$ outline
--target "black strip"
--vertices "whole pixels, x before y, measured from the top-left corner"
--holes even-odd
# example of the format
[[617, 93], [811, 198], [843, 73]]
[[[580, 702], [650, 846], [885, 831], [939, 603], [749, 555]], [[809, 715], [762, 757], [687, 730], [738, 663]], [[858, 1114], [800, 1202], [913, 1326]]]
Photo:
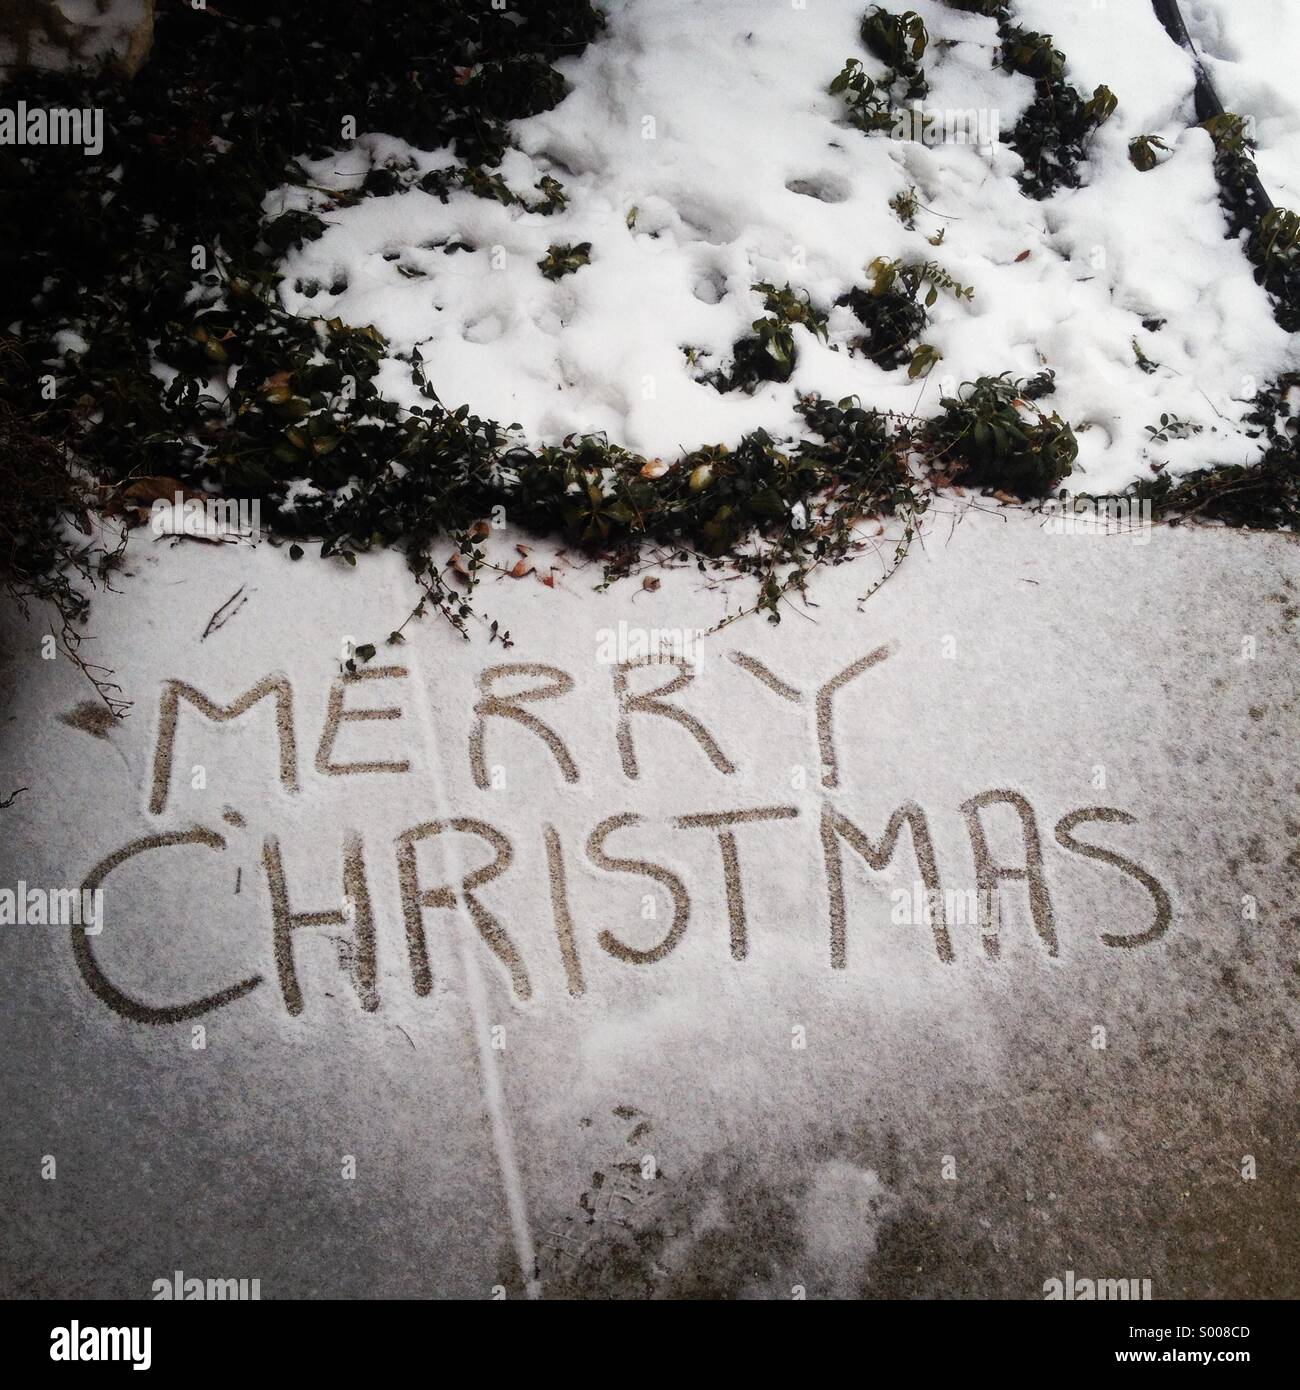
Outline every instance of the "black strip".
[[[544, 1346], [586, 1334], [592, 1314], [518, 1302], [514, 1308], [484, 1297], [478, 1305], [391, 1301], [106, 1302], [6, 1303], [3, 1363], [15, 1384], [95, 1385], [115, 1373], [136, 1387], [147, 1385], [125, 1360], [83, 1360], [80, 1355], [88, 1329], [92, 1351], [100, 1329], [135, 1328], [140, 1353], [148, 1327], [150, 1370], [166, 1384], [330, 1383], [382, 1387], [402, 1374], [385, 1348], [431, 1353], [439, 1345], [485, 1351]], [[1022, 1301], [857, 1301], [837, 1314], [831, 1306], [822, 1315], [823, 1337], [839, 1332], [846, 1344], [869, 1321], [874, 1345], [914, 1380], [935, 1371], [967, 1379], [978, 1348], [1010, 1370], [1055, 1383], [1065, 1365], [1085, 1375], [1139, 1369], [1128, 1358], [1199, 1370], [1210, 1364], [1228, 1374], [1214, 1377], [1213, 1386], [1246, 1384], [1234, 1371], [1279, 1378], [1294, 1361], [1294, 1303], [1285, 1301], [1053, 1301], [1040, 1296]], [[725, 1349], [694, 1358], [706, 1372], [728, 1370], [728, 1380], [748, 1383], [771, 1365], [770, 1330], [787, 1315], [737, 1302], [732, 1313], [710, 1312], [699, 1331], [727, 1325], [731, 1339]], [[671, 1323], [623, 1323], [618, 1313], [600, 1315], [610, 1337], [645, 1340], [649, 1330], [686, 1326], [679, 1311]], [[78, 1362], [52, 1362], [51, 1350], [71, 1350], [73, 1320], [77, 1321]], [[528, 1368], [504, 1355], [497, 1366]], [[1037, 1291], [1041, 1269], [1026, 1279]], [[378, 1269], [384, 1253], [368, 1250]], [[1248, 1357], [1234, 1366], [1218, 1359]]]

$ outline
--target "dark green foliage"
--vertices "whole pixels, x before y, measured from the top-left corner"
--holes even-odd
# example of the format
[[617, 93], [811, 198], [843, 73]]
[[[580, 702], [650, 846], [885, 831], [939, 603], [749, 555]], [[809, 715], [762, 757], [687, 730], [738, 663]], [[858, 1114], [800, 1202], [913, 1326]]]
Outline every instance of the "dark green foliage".
[[[18, 600], [51, 598], [70, 581], [58, 574], [64, 562], [72, 560], [68, 543], [61, 526], [66, 520], [88, 531], [87, 520], [94, 492], [74, 471], [65, 447], [42, 431], [46, 423], [40, 415], [24, 418], [0, 401], [0, 480], [3, 484], [5, 505], [0, 514], [0, 587]], [[87, 601], [69, 587], [62, 605], [71, 621], [83, 618]], [[13, 357], [5, 353], [5, 366], [12, 364]]]
[[1281, 327], [1290, 333], [1300, 332], [1300, 216], [1286, 209], [1274, 208], [1262, 217], [1248, 244], [1247, 253], [1256, 266], [1256, 278], [1275, 298], [1275, 315]]
[[1149, 358], [1135, 337], [1130, 341], [1138, 368], [1145, 374], [1152, 375], [1158, 370], [1159, 364]]
[[[1287, 401], [1290, 391], [1300, 385], [1300, 375], [1287, 373], [1261, 393], [1246, 419], [1267, 442], [1262, 459], [1247, 465], [1232, 463], [1194, 471], [1172, 480], [1162, 469], [1154, 478], [1133, 484], [1128, 494], [1139, 500], [1151, 500], [1156, 517], [1213, 519], [1238, 527], [1295, 529], [1300, 523], [1300, 424]], [[1261, 198], [1247, 122], [1234, 112], [1220, 112], [1201, 123], [1215, 145], [1214, 165], [1230, 238], [1249, 232], [1244, 249], [1255, 266], [1255, 279], [1272, 294], [1276, 321], [1289, 332], [1300, 332], [1300, 217], [1285, 208], [1269, 208]], [[1155, 442], [1181, 437], [1188, 426], [1162, 417], [1160, 427], [1147, 427]]]
[[792, 375], [797, 356], [793, 335], [788, 325], [770, 317], [753, 322], [754, 334], [736, 341], [733, 348], [733, 366], [731, 372], [713, 382], [721, 392], [740, 389], [750, 392], [762, 381], [785, 382]]
[[898, 17], [876, 5], [863, 18], [860, 31], [864, 46], [889, 68], [881, 78], [869, 77], [859, 59], [848, 59], [829, 87], [830, 94], [843, 96], [848, 121], [866, 133], [893, 131], [897, 123], [903, 102], [918, 101], [928, 93], [929, 88], [920, 62], [929, 40], [922, 18], [911, 10]]
[[[208, 299], [217, 300], [226, 281], [243, 282], [256, 301], [270, 301], [278, 255], [322, 230], [318, 217], [295, 211], [264, 224], [260, 207], [267, 189], [303, 179], [297, 160], [338, 147], [341, 115], [353, 114], [362, 130], [382, 130], [430, 148], [449, 142], [470, 163], [493, 162], [506, 147], [505, 121], [552, 105], [564, 87], [550, 60], [578, 50], [600, 29], [600, 15], [580, 0], [548, 0], [508, 19], [487, 0], [439, 4], [384, 0], [364, 8], [291, 0], [273, 11], [250, 0], [230, 0], [217, 13], [176, 6], [160, 12], [154, 55], [130, 87], [92, 75], [21, 74], [4, 88], [4, 102], [105, 108], [106, 148], [98, 159], [74, 149], [0, 149], [0, 322], [19, 322], [27, 360], [40, 365], [51, 357], [48, 339], [56, 329], [79, 324], [93, 351], [68, 367], [58, 395], [62, 401], [114, 399], [142, 440], [166, 434], [170, 415], [147, 371], [148, 341], [175, 323], [185, 335], [200, 312], [184, 301], [202, 275], [190, 266], [193, 245], [209, 249]], [[78, 451], [118, 473], [155, 463], [120, 434], [105, 439], [92, 427], [78, 439]], [[404, 185], [401, 170], [376, 169], [366, 191], [382, 193]], [[542, 190], [544, 201], [556, 201], [557, 188]], [[262, 314], [244, 305], [244, 319]]]
[[1093, 132], [1113, 114], [1117, 100], [1107, 87], [1099, 85], [1087, 100], [1064, 80], [1066, 57], [1052, 45], [1052, 37], [1005, 24], [1000, 26], [1003, 68], [1030, 76], [1035, 82], [1035, 98], [1008, 138], [1026, 164], [1019, 180], [1026, 193], [1040, 200], [1062, 187], [1077, 187], [1080, 181], [1077, 166], [1086, 156], [1086, 148]]
[[[1262, 393], [1250, 418], [1269, 442], [1262, 461], [1249, 465], [1230, 464], [1186, 474], [1175, 481], [1163, 472], [1130, 488], [1130, 496], [1153, 501], [1156, 515], [1214, 518], [1232, 525], [1267, 528], [1300, 524], [1300, 460], [1297, 456], [1297, 421], [1285, 404], [1288, 389], [1298, 383], [1296, 376], [1286, 376]], [[1033, 196], [1044, 196], [1062, 183], [1071, 187], [1078, 182], [1071, 162], [1081, 157], [1090, 128], [1108, 115], [1113, 99], [1101, 88], [1087, 104], [1073, 91], [1058, 104], [1064, 69], [1059, 53], [1044, 35], [1027, 36], [1013, 26], [1004, 0], [947, 0], [951, 7], [996, 18], [1004, 45], [1003, 64], [1034, 76], [1037, 87], [1035, 102], [1009, 138], [1027, 163], [1022, 183]], [[1233, 112], [1223, 112], [1202, 122], [1215, 146], [1215, 167], [1230, 237], [1249, 232], [1245, 250], [1256, 267], [1256, 278], [1274, 297], [1274, 315], [1288, 332], [1300, 332], [1300, 218], [1286, 209], [1270, 210], [1261, 198], [1247, 122]], [[1139, 170], [1147, 171], [1157, 163], [1156, 150], [1167, 148], [1157, 136], [1139, 136], [1130, 143], [1130, 159]], [[1147, 372], [1157, 369], [1134, 342], [1138, 366]], [[1165, 324], [1163, 319], [1147, 319], [1143, 326], [1154, 333]], [[1169, 430], [1166, 422], [1153, 435]]]
[[1261, 205], [1253, 156], [1254, 145], [1248, 133], [1247, 121], [1234, 113], [1224, 112], [1201, 123], [1215, 145], [1215, 172], [1220, 185], [1220, 200], [1228, 220], [1228, 236], [1235, 237], [1249, 229], [1246, 252], [1255, 267], [1255, 278], [1274, 298], [1274, 315], [1286, 332], [1300, 332], [1300, 216], [1285, 208], [1267, 208]]
[[[726, 557], [731, 566], [760, 579], [758, 607], [777, 617], [779, 599], [815, 566], [850, 559], [859, 546], [853, 528], [862, 516], [900, 513], [912, 520], [925, 506], [905, 468], [897, 434], [883, 415], [854, 408], [848, 400], [833, 408], [814, 398], [798, 403], [814, 439], [783, 447], [760, 429], [745, 436], [733, 450], [719, 444], [700, 448], [651, 473], [644, 458], [611, 444], [602, 436], [586, 436], [532, 451], [466, 411], [423, 410], [401, 471], [387, 471], [345, 497], [303, 502], [303, 524], [328, 534], [327, 552], [351, 555], [377, 545], [400, 544], [433, 603], [462, 625], [471, 612], [461, 597], [448, 589], [446, 572], [429, 563], [436, 541], [450, 532], [471, 565], [482, 560], [469, 519], [486, 516], [501, 502], [514, 522], [536, 532], [560, 533], [573, 543], [606, 556], [606, 579], [627, 572], [645, 542], [659, 542], [705, 562]], [[769, 541], [759, 552], [741, 549], [756, 533]], [[466, 522], [464, 531], [454, 533], [449, 518]], [[461, 461], [454, 471], [445, 462], [453, 456]]]
[[722, 392], [740, 389], [749, 392], [763, 381], [781, 382], [789, 380], [798, 357], [791, 326], [798, 323], [823, 340], [826, 336], [826, 315], [812, 305], [805, 293], [793, 291], [788, 283], [780, 290], [770, 283], [762, 282], [753, 286], [755, 291], [763, 294], [766, 317], [754, 321], [752, 334], [737, 341], [733, 347], [733, 365], [730, 373], [719, 370], [704, 375], [701, 379]]
[[1231, 112], [1223, 112], [1204, 121], [1201, 126], [1209, 134], [1215, 149], [1214, 169], [1220, 186], [1221, 202], [1228, 217], [1229, 235], [1235, 237], [1243, 230], [1254, 227], [1266, 211], [1260, 204], [1254, 183], [1256, 168], [1253, 157], [1254, 144], [1248, 133], [1247, 122], [1240, 116]]
[[1300, 420], [1287, 401], [1290, 392], [1300, 388], [1300, 374], [1290, 372], [1258, 397], [1254, 410], [1246, 417], [1267, 444], [1260, 461], [1247, 465], [1234, 464], [1199, 470], [1174, 479], [1163, 473], [1130, 486], [1127, 496], [1151, 501], [1154, 516], [1172, 520], [1198, 518], [1216, 520], [1232, 526], [1266, 529], [1300, 528]]
[[[799, 403], [810, 438], [786, 445], [757, 430], [730, 449], [715, 443], [662, 467], [594, 436], [531, 449], [517, 430], [442, 404], [425, 381], [418, 351], [408, 364], [423, 404], [406, 411], [374, 385], [388, 347], [373, 328], [287, 314], [279, 302], [279, 259], [322, 233], [331, 208], [416, 187], [445, 201], [456, 189], [545, 216], [565, 206], [564, 188], [547, 176], [531, 190], [510, 189], [498, 170], [511, 119], [548, 108], [564, 91], [553, 60], [580, 51], [604, 22], [585, 0], [544, 0], [504, 13], [485, 0], [379, 0], [368, 7], [290, 0], [271, 10], [250, 0], [224, 0], [220, 7], [160, 9], [155, 54], [129, 89], [96, 75], [25, 74], [4, 88], [3, 103], [105, 108], [106, 149], [97, 159], [76, 150], [0, 148], [0, 325], [16, 325], [14, 351], [0, 376], [0, 457], [7, 485], [27, 498], [10, 531], [5, 583], [33, 597], [51, 597], [74, 623], [85, 611], [70, 575], [99, 583], [115, 562], [56, 539], [59, 524], [82, 521], [96, 485], [161, 474], [231, 496], [257, 497], [274, 532], [347, 562], [373, 546], [401, 546], [429, 606], [465, 632], [473, 586], [484, 560], [482, 520], [500, 506], [520, 525], [562, 535], [602, 556], [608, 578], [629, 570], [642, 544], [656, 542], [705, 565], [725, 562], [757, 577], [760, 605], [775, 619], [782, 596], [817, 566], [850, 558], [861, 546], [855, 527], [864, 515], [903, 517], [902, 551], [926, 499], [906, 464], [910, 447], [939, 448], [962, 462], [967, 479], [1020, 490], [1004, 474], [1014, 463], [1034, 488], [1058, 466], [1074, 439], [1053, 415], [1027, 424], [998, 393], [1011, 385], [985, 377], [937, 423], [930, 445], [851, 401]], [[302, 162], [338, 148], [342, 114], [364, 131], [383, 131], [428, 149], [450, 143], [459, 163], [424, 174], [409, 160], [375, 165], [359, 190], [316, 189], [318, 211], [262, 216], [267, 190], [308, 180]], [[724, 390], [789, 379], [795, 365], [795, 327], [825, 337], [825, 314], [788, 286], [760, 285], [766, 314], [737, 346]], [[923, 91], [924, 29], [878, 11], [863, 28], [891, 54], [889, 77], [875, 84], [852, 62], [840, 86], [863, 129], [891, 127], [895, 100]], [[966, 293], [929, 264], [877, 267], [882, 303], [925, 317], [921, 286]], [[1025, 438], [997, 433], [985, 459], [958, 416], [1004, 429], [1008, 409]], [[588, 245], [552, 247], [541, 269], [558, 277], [588, 262]], [[53, 340], [66, 328], [82, 334], [90, 350], [61, 355]], [[464, 587], [433, 556], [440, 546], [454, 551]], [[58, 379], [56, 399], [43, 402], [37, 383], [46, 372]], [[287, 486], [300, 478], [320, 489], [287, 503]], [[177, 373], [166, 386], [153, 372], [155, 356]], [[886, 322], [878, 342], [883, 353], [900, 324]], [[1287, 253], [1283, 226], [1268, 254]], [[449, 241], [445, 255], [473, 248]]]
[[1038, 200], [1047, 197], [1061, 187], [1078, 187], [1080, 179], [1076, 166], [1085, 158], [1087, 146], [1094, 131], [1109, 118], [1117, 105], [1113, 92], [1101, 85], [1087, 99], [1065, 81], [1067, 58], [1053, 43], [1052, 36], [1025, 29], [1012, 22], [1009, 6], [999, 0], [947, 0], [953, 8], [996, 18], [1001, 45], [1000, 67], [1030, 77], [1035, 83], [1035, 98], [1010, 134], [1003, 137], [1021, 156], [1026, 167], [1018, 179], [1025, 193]]
[[[48, 629], [71, 660], [90, 681], [112, 715], [121, 716], [130, 707], [107, 669], [87, 661], [79, 652], [90, 603], [83, 586], [107, 586], [121, 560], [122, 544], [108, 545], [95, 540], [90, 517], [100, 502], [92, 485], [77, 465], [45, 410], [18, 412], [0, 396], [0, 492], [5, 502], [0, 514], [0, 592], [26, 614], [33, 603], [49, 605], [56, 616]], [[0, 336], [0, 374], [23, 376], [23, 365], [13, 341]]]
[[864, 335], [854, 340], [854, 347], [883, 369], [890, 370], [910, 361], [920, 334], [926, 326], [927, 316], [915, 293], [897, 286], [881, 293], [856, 286], [838, 300], [836, 304], [848, 306], [867, 331]]
[[1161, 413], [1159, 426], [1148, 425], [1144, 427], [1152, 442], [1167, 443], [1173, 440], [1185, 439], [1201, 433], [1204, 427], [1184, 420], [1168, 413]]
[[[163, 475], [232, 496], [256, 496], [276, 534], [318, 539], [320, 554], [348, 561], [381, 544], [403, 547], [423, 595], [416, 611], [436, 610], [464, 633], [482, 553], [483, 519], [501, 506], [520, 524], [563, 535], [605, 556], [607, 576], [626, 571], [646, 540], [681, 545], [705, 561], [744, 548], [728, 562], [759, 577], [759, 605], [776, 618], [780, 597], [814, 565], [848, 558], [860, 545], [853, 528], [863, 515], [921, 508], [883, 431], [817, 416], [818, 441], [783, 450], [763, 432], [693, 452], [665, 470], [595, 437], [533, 451], [512, 428], [443, 405], [426, 383], [418, 351], [408, 362], [424, 403], [409, 412], [379, 393], [374, 382], [387, 346], [375, 329], [285, 313], [278, 298], [280, 256], [322, 233], [330, 208], [415, 187], [445, 200], [455, 188], [544, 215], [565, 205], [561, 184], [543, 177], [530, 197], [509, 188], [494, 167], [508, 143], [506, 121], [552, 105], [564, 88], [550, 61], [577, 52], [599, 31], [601, 16], [582, 0], [548, 0], [507, 15], [484, 0], [431, 4], [394, 0], [359, 8], [290, 0], [271, 15], [250, 0], [227, 0], [220, 12], [176, 6], [160, 13], [154, 56], [129, 90], [99, 75], [26, 74], [4, 90], [6, 102], [104, 107], [107, 141], [102, 159], [60, 149], [0, 150], [0, 294], [19, 336], [0, 388], [1, 453], [39, 464], [40, 485], [19, 470], [8, 481], [31, 498], [10, 569], [36, 598], [61, 594], [72, 621], [85, 613], [65, 570], [95, 578], [91, 557], [52, 542], [55, 524], [79, 519], [94, 482]], [[267, 190], [307, 179], [299, 161], [337, 148], [344, 114], [428, 149], [450, 142], [462, 163], [422, 175], [409, 159], [372, 167], [360, 191], [317, 189], [319, 210], [262, 217]], [[793, 366], [793, 324], [824, 335], [825, 316], [789, 287], [761, 286], [768, 315], [737, 360], [740, 370], [783, 380]], [[558, 275], [586, 262], [588, 247], [555, 247], [548, 259]], [[52, 339], [72, 328], [90, 343], [87, 353], [58, 355]], [[41, 404], [37, 381], [48, 369], [58, 380], [55, 401]], [[440, 538], [454, 550], [456, 576], [433, 557]], [[298, 478], [315, 488], [288, 504], [285, 490]], [[167, 386], [152, 371], [155, 356], [177, 373]]]
[[574, 245], [566, 244], [551, 245], [548, 249], [547, 254], [537, 265], [546, 279], [556, 280], [573, 273], [590, 262], [591, 242], [585, 242]]
[[892, 88], [905, 85], [905, 99], [922, 98], [929, 89], [920, 64], [928, 43], [927, 30], [920, 16], [910, 9], [897, 17], [877, 5], [863, 17], [860, 32], [865, 48], [892, 70], [883, 85]]
[[1078, 452], [1072, 428], [1055, 413], [1048, 414], [1030, 404], [1055, 390], [1050, 372], [1028, 380], [1011, 380], [1007, 374], [963, 384], [957, 396], [941, 399], [943, 413], [925, 425], [920, 437], [931, 452], [931, 463], [966, 484], [1000, 490], [1021, 498], [1046, 497], [1070, 473]]
[[[937, 353], [918, 347], [919, 336], [928, 321], [926, 312], [937, 300], [940, 289], [948, 290], [960, 298], [970, 299], [974, 291], [959, 284], [935, 262], [904, 262], [877, 258], [868, 268], [872, 280], [868, 288], [855, 287], [835, 302], [849, 307], [867, 331], [853, 346], [886, 371], [910, 363], [914, 377], [923, 374], [938, 358]], [[921, 289], [928, 286], [923, 302]]]
[[1009, 137], [1009, 142], [1024, 159], [1026, 167], [1018, 179], [1025, 192], [1036, 199], [1045, 198], [1061, 187], [1077, 187], [1081, 180], [1076, 166], [1086, 157], [1087, 146], [1092, 134], [1114, 111], [1115, 99], [1106, 87], [1100, 85], [1086, 101], [1071, 87], [1066, 85], [1054, 90], [1040, 91]]
[[875, 514], [916, 516], [925, 509], [929, 500], [917, 494], [915, 482], [906, 465], [908, 439], [884, 413], [862, 409], [855, 396], [833, 403], [813, 397], [800, 402], [799, 409], [809, 430], [821, 440], [802, 443], [798, 452], [805, 463], [816, 466], [835, 497], [837, 507], [846, 511], [849, 516]]
[[794, 291], [788, 282], [779, 289], [769, 282], [761, 282], [753, 286], [754, 290], [764, 296], [764, 310], [785, 325], [799, 324], [815, 336], [825, 341], [827, 334], [827, 315], [812, 305], [806, 291]]
[[867, 75], [860, 60], [850, 58], [832, 81], [828, 90], [833, 95], [843, 95], [847, 119], [855, 127], [867, 133], [891, 131], [896, 126], [898, 109], [888, 80], [878, 81]]
[[[302, 475], [325, 489], [382, 475], [418, 447], [419, 428], [372, 386], [384, 343], [373, 330], [292, 317], [279, 306], [277, 261], [288, 249], [322, 234], [322, 217], [298, 210], [264, 221], [262, 200], [273, 187], [306, 181], [300, 161], [340, 146], [343, 116], [430, 149], [450, 143], [465, 163], [428, 177], [401, 163], [371, 169], [362, 193], [381, 197], [417, 182], [441, 197], [455, 186], [504, 201], [525, 201], [487, 170], [507, 148], [507, 121], [554, 105], [565, 87], [552, 61], [577, 52], [600, 31], [604, 19], [586, 0], [546, 0], [508, 15], [485, 0], [380, 0], [366, 7], [288, 0], [271, 10], [253, 0], [223, 0], [221, 7], [160, 9], [153, 56], [129, 87], [105, 73], [20, 73], [6, 80], [2, 103], [103, 108], [106, 146], [98, 157], [70, 147], [0, 148], [0, 323], [14, 326], [13, 352], [0, 381], [0, 402], [11, 437], [38, 435], [78, 462], [92, 482], [162, 474], [209, 485], [228, 496], [258, 496], [280, 529], [309, 529], [309, 513], [280, 511], [286, 483]], [[63, 579], [51, 591], [65, 615], [80, 616], [69, 574], [86, 576], [52, 529], [51, 509], [41, 503], [14, 572], [30, 577], [42, 556]], [[546, 213], [564, 205], [560, 184], [543, 177], [529, 210]], [[59, 354], [52, 340], [70, 328], [90, 343], [85, 354]], [[152, 370], [154, 352], [180, 374], [165, 388]], [[54, 400], [43, 399], [41, 377], [57, 379]], [[215, 373], [225, 375], [230, 394], [208, 388]], [[334, 191], [334, 204], [356, 202], [361, 193]]]
[[1135, 168], [1142, 172], [1149, 172], [1157, 166], [1158, 160], [1157, 151], [1169, 151], [1169, 146], [1157, 135], [1142, 135], [1133, 138], [1129, 144], [1129, 158]]
[[915, 230], [915, 219], [920, 206], [916, 188], [913, 186], [901, 191], [889, 201], [889, 205], [899, 218], [905, 227], [909, 230]]
[[1063, 80], [1066, 64], [1065, 55], [1054, 47], [1051, 35], [1026, 30], [1018, 26], [1006, 26], [1001, 33], [1002, 50], [1001, 65], [1005, 70], [1018, 72], [1035, 80], [1056, 85]]

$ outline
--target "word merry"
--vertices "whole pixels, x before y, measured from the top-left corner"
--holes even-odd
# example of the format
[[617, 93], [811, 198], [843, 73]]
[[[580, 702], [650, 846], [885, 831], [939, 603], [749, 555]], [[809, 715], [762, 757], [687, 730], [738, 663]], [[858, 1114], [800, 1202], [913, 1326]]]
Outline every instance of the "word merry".
[[98, 108], [78, 109], [28, 107], [25, 101], [20, 101], [16, 108], [0, 107], [0, 145], [23, 146], [80, 145], [87, 156], [98, 156], [103, 150], [103, 110]]
[[[469, 733], [468, 752], [474, 783], [480, 789], [501, 785], [489, 770], [486, 748], [489, 727], [526, 729], [548, 748], [566, 782], [580, 781], [578, 763], [559, 733], [530, 707], [573, 694], [577, 684], [562, 668], [543, 663], [518, 662], [487, 667], [478, 677], [480, 697], [472, 707], [475, 721]], [[238, 719], [266, 699], [272, 701], [278, 743], [280, 784], [294, 794], [300, 788], [293, 686], [285, 675], [269, 675], [225, 705], [178, 679], [163, 683], [149, 810], [154, 815], [163, 813], [170, 795], [179, 717], [183, 704], [219, 725]], [[690, 735], [715, 771], [727, 776], [737, 773], [737, 766], [699, 716], [669, 698], [685, 691], [695, 678], [695, 668], [679, 657], [667, 663], [674, 673], [664, 684], [636, 693], [632, 684], [636, 670], [657, 664], [652, 656], [618, 662], [611, 667], [612, 693], [617, 705], [616, 746], [624, 775], [631, 781], [640, 777], [633, 716], [667, 719]], [[409, 759], [339, 761], [335, 751], [344, 723], [401, 720], [400, 706], [353, 708], [346, 702], [357, 685], [405, 680], [410, 673], [402, 666], [360, 668], [339, 676], [331, 686], [315, 758], [315, 771], [325, 776], [411, 773]], [[733, 652], [731, 661], [784, 701], [813, 708], [823, 787], [839, 786], [839, 762], [833, 735], [833, 703], [840, 690], [887, 657], [889, 648], [882, 646], [844, 668], [814, 691], [799, 690], [751, 656]], [[536, 683], [510, 693], [503, 687], [529, 677]]]

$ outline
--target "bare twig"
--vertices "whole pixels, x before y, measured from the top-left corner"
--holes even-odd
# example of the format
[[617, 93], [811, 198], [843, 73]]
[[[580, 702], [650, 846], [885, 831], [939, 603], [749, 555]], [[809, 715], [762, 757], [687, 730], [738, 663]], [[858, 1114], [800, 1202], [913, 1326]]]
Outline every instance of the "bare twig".
[[210, 617], [201, 637], [201, 642], [224, 626], [239, 610], [247, 601], [247, 594], [232, 610], [229, 606], [245, 592], [242, 584]]

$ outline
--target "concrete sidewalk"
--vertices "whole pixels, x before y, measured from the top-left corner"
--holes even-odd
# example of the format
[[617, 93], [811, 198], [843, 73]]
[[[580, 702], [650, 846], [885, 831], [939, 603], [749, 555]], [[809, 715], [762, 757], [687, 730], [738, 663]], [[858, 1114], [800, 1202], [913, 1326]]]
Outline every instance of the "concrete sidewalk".
[[[744, 599], [746, 582], [686, 569], [592, 593], [601, 573], [514, 532], [494, 533], [487, 550], [508, 569], [523, 544], [541, 575], [486, 580], [474, 602], [514, 643], [462, 639], [432, 615], [386, 645], [416, 597], [396, 556], [365, 557], [355, 571], [270, 550], [132, 540], [122, 592], [96, 601], [94, 660], [114, 668], [135, 710], [103, 736], [73, 711], [91, 693], [65, 659], [41, 660], [39, 628], [11, 623], [4, 650], [2, 794], [26, 786], [0, 822], [0, 889], [103, 887], [103, 927], [0, 926], [3, 1143], [0, 1147], [0, 1285], [5, 1293], [150, 1297], [155, 1280], [257, 1277], [263, 1296], [1042, 1296], [1050, 1280], [1149, 1279], [1153, 1297], [1296, 1296], [1296, 1067], [1300, 554], [1290, 537], [1158, 529], [1138, 537], [1049, 535], [1029, 517], [972, 513], [933, 521], [896, 576], [860, 606], [881, 565], [872, 557], [815, 578], [809, 606], [774, 627], [752, 617], [697, 639]], [[354, 679], [339, 677], [344, 641], [378, 647]], [[227, 622], [204, 637], [210, 614], [243, 586]], [[641, 660], [675, 642], [679, 664]]]

